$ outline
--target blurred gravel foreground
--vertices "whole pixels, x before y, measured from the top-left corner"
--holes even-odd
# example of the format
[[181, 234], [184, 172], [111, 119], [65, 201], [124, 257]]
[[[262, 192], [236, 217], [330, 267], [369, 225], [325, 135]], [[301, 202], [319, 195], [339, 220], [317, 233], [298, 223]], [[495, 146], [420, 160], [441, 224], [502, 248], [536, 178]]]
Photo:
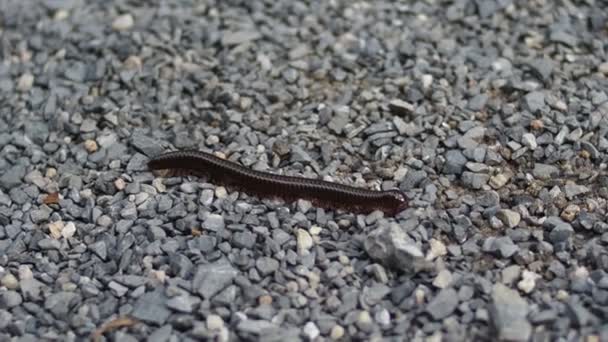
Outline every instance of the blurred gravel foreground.
[[[430, 0], [424, 1], [238, 1], [170, 1], [0, 0], [0, 341], [407, 341], [608, 341], [608, 25], [608, 3], [601, 1]], [[328, 180], [370, 189], [401, 188], [412, 206], [393, 218], [376, 211], [367, 216], [317, 207], [307, 201], [264, 200], [193, 177], [158, 178], [146, 169], [147, 159], [176, 148], [214, 152], [252, 169]]]

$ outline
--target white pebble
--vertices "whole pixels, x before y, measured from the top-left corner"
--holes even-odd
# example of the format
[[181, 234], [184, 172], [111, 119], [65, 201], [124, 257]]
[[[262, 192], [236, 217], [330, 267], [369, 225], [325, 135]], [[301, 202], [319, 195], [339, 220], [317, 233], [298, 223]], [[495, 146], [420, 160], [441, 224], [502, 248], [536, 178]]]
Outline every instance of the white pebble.
[[423, 88], [427, 89], [432, 85], [433, 81], [433, 76], [430, 74], [424, 74], [426, 75], [422, 75], [421, 79]]
[[49, 229], [50, 234], [54, 239], [58, 239], [62, 237], [62, 232], [65, 226], [63, 221], [57, 221], [55, 222], [49, 223], [48, 227]]
[[18, 288], [19, 286], [19, 282], [15, 276], [10, 273], [8, 273], [0, 280], [0, 284], [10, 290], [13, 290]]
[[506, 185], [509, 180], [509, 178], [506, 174], [502, 173], [500, 173], [491, 177], [489, 181], [490, 186], [495, 189], [499, 189]]
[[602, 62], [604, 63], [599, 64], [598, 69], [598, 71], [605, 75], [606, 76], [608, 76], [608, 61], [606, 62]]
[[125, 189], [126, 185], [125, 181], [121, 178], [117, 178], [114, 182], [114, 184], [115, 188], [119, 191], [121, 191]]
[[132, 15], [130, 14], [125, 14], [118, 17], [113, 21], [112, 25], [112, 29], [113, 29], [117, 31], [122, 31], [130, 29], [134, 24], [134, 20]]
[[388, 310], [384, 308], [385, 309], [379, 310], [381, 311], [376, 312], [375, 317], [376, 322], [382, 326], [386, 327], [390, 326], [391, 321], [390, 316], [390, 314]]
[[541, 276], [533, 272], [526, 270], [524, 270], [522, 274], [522, 279], [517, 285], [519, 289], [525, 293], [530, 293], [534, 289], [536, 280]]
[[321, 227], [315, 225], [310, 228], [310, 234], [313, 235], [319, 235], [321, 233], [322, 229]]
[[216, 135], [209, 135], [205, 142], [209, 146], [213, 146], [219, 143], [220, 141], [219, 137]]
[[589, 276], [589, 272], [587, 268], [582, 266], [579, 266], [575, 268], [574, 272], [572, 272], [571, 277], [576, 278], [588, 278]]
[[222, 318], [218, 315], [212, 314], [208, 316], [206, 320], [207, 328], [212, 331], [217, 331], [221, 330], [224, 326], [224, 322]]
[[566, 301], [569, 297], [569, 293], [567, 291], [563, 290], [558, 290], [558, 291], [556, 295], [556, 299], [557, 299], [561, 301]]
[[163, 182], [161, 178], [155, 178], [152, 183], [157, 192], [162, 193], [166, 192], [166, 187], [163, 183]]
[[65, 19], [68, 18], [69, 14], [69, 13], [67, 10], [63, 9], [58, 9], [54, 14], [53, 19], [56, 21], [60, 21]]
[[341, 339], [344, 335], [345, 330], [344, 329], [343, 327], [339, 325], [335, 325], [331, 330], [330, 334], [330, 338], [333, 340], [337, 340]]
[[525, 146], [526, 146], [532, 150], [534, 150], [538, 147], [535, 136], [531, 133], [526, 133], [522, 135], [521, 143]]
[[315, 323], [311, 322], [307, 322], [304, 327], [303, 329], [304, 335], [308, 337], [309, 340], [315, 340], [320, 334], [320, 332]]
[[310, 248], [312, 248], [313, 244], [313, 240], [310, 234], [306, 230], [302, 229], [298, 229], [297, 232], [297, 249], [299, 254], [302, 255], [307, 255], [309, 252]]
[[123, 62], [123, 66], [128, 69], [133, 70], [137, 70], [141, 69], [142, 65], [142, 60], [139, 56], [131, 55]]
[[29, 266], [25, 265], [20, 265], [18, 269], [18, 273], [20, 281], [28, 280], [33, 278], [33, 274]]
[[440, 271], [439, 272], [433, 281], [433, 286], [434, 286], [441, 289], [445, 288], [449, 285], [452, 280], [452, 275], [450, 271], [446, 269], [444, 269]]
[[215, 191], [215, 194], [218, 199], [222, 199], [227, 197], [228, 195], [226, 188], [225, 188], [221, 186], [219, 187], [217, 187]]
[[34, 80], [34, 76], [28, 73], [22, 75], [19, 79], [17, 83], [17, 90], [21, 92], [26, 92], [30, 90], [32, 88]]
[[414, 294], [416, 301], [417, 304], [422, 305], [424, 302], [425, 298], [425, 294], [424, 290], [420, 289], [416, 289], [414, 293]]
[[96, 152], [98, 150], [98, 146], [95, 140], [89, 139], [88, 139], [84, 142], [84, 146], [86, 150], [90, 153]]
[[431, 239], [429, 242], [430, 248], [430, 250], [425, 259], [430, 261], [433, 260], [437, 257], [443, 256], [447, 254], [447, 249], [444, 243], [439, 240], [435, 239]]
[[50, 167], [48, 168], [47, 168], [45, 173], [45, 177], [50, 178], [54, 178], [57, 174], [57, 169]]
[[74, 236], [76, 229], [75, 224], [72, 222], [68, 222], [63, 228], [61, 232], [61, 235], [66, 239], [68, 239]]

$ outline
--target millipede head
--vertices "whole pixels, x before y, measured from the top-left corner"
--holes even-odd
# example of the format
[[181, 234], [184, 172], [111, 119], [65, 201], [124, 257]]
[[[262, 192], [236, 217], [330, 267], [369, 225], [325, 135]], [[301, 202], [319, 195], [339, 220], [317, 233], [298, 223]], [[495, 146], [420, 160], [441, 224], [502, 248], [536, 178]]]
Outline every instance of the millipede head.
[[395, 215], [404, 210], [408, 208], [408, 201], [406, 196], [404, 192], [400, 190], [396, 189], [392, 190], [387, 191], [388, 194], [393, 197], [397, 204], [395, 208], [394, 215]]

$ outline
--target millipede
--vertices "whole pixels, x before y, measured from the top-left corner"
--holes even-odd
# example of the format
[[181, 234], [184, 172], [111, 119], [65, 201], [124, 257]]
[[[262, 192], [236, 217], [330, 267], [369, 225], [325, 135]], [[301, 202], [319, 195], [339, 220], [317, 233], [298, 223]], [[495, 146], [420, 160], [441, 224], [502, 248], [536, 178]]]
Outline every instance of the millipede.
[[379, 191], [364, 189], [318, 179], [281, 175], [249, 169], [241, 165], [218, 157], [212, 154], [200, 151], [174, 151], [165, 153], [151, 159], [148, 164], [149, 169], [157, 171], [163, 170], [163, 176], [184, 176], [188, 175], [206, 178], [212, 182], [229, 187], [233, 187], [243, 192], [262, 198], [279, 198], [289, 202], [299, 199], [305, 199], [311, 201], [315, 206], [333, 209], [341, 209], [358, 213], [369, 213], [375, 210], [380, 210], [389, 215], [394, 216], [407, 208], [408, 204], [405, 194], [400, 189], [394, 189]]

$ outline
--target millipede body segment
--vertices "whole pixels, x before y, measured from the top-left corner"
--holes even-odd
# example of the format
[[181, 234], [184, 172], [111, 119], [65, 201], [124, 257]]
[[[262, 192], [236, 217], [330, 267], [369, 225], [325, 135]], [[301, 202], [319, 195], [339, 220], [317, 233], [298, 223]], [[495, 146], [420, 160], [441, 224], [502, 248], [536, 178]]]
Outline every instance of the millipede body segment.
[[314, 204], [321, 207], [336, 209], [338, 208], [361, 213], [368, 213], [375, 210], [380, 210], [390, 215], [396, 215], [407, 207], [407, 201], [403, 192], [397, 189], [382, 191], [374, 191], [316, 179], [279, 175], [250, 169], [238, 164], [201, 151], [175, 151], [163, 154], [150, 160], [148, 165], [151, 170], [168, 170], [167, 175], [191, 175], [207, 178], [211, 181], [230, 187], [234, 187], [244, 192], [264, 198], [280, 198], [286, 201], [293, 201], [301, 198], [309, 200]]

